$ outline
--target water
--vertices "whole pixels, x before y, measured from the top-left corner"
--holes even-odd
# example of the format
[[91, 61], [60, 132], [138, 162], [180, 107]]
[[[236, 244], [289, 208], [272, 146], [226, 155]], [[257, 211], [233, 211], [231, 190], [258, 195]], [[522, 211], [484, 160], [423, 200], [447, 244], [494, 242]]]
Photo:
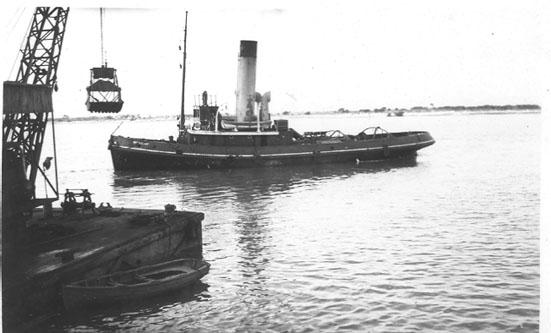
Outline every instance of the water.
[[[43, 328], [73, 330], [214, 331], [348, 331], [371, 332], [439, 331], [538, 332], [539, 300], [539, 146], [541, 114], [472, 115], [424, 115], [395, 118], [355, 115], [290, 118], [291, 125], [298, 130], [339, 129], [353, 134], [369, 126], [380, 125], [389, 130], [429, 130], [437, 144], [420, 151], [415, 165], [356, 164], [223, 171], [173, 172], [113, 172], [107, 145], [108, 136], [119, 123], [114, 121], [62, 123], [57, 124], [61, 187], [90, 188], [96, 202], [108, 201], [117, 206], [159, 208], [170, 202], [179, 208], [204, 212], [204, 256], [212, 265], [210, 273], [193, 289], [135, 304], [78, 315], [60, 315]], [[145, 137], [166, 137], [175, 133], [175, 121], [136, 121], [125, 123], [117, 133]]]

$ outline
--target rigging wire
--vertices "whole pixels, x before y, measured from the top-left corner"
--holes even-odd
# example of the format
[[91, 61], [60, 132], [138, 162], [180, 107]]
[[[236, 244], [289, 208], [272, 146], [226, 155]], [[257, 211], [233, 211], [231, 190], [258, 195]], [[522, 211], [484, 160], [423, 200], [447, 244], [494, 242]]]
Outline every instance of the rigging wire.
[[[27, 37], [29, 34], [34, 18], [32, 15], [26, 30], [26, 34], [23, 36], [19, 49], [17, 50], [17, 54], [12, 64], [12, 66], [9, 73], [9, 77], [12, 78], [13, 71], [16, 64], [20, 64], [20, 63], [22, 56], [23, 51], [24, 53], [24, 47], [27, 40]], [[15, 24], [11, 29], [15, 29], [15, 25], [16, 25], [17, 25], [20, 19], [25, 11], [25, 8], [23, 8]]]
[[5, 23], [4, 25], [4, 29], [7, 30], [9, 29], [8, 36], [11, 36], [18, 25], [21, 18], [23, 14], [25, 9], [23, 8], [17, 8], [14, 14], [11, 18], [10, 21]]

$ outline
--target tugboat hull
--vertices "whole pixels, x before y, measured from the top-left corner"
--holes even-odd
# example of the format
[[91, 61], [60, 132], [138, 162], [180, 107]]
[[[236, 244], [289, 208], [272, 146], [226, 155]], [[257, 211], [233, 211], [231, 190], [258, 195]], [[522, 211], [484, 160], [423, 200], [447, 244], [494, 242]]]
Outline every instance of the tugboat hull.
[[115, 170], [166, 170], [211, 169], [265, 167], [292, 165], [371, 161], [407, 158], [415, 157], [418, 150], [433, 144], [434, 140], [428, 132], [406, 132], [394, 133], [389, 137], [347, 141], [331, 140], [321, 143], [304, 143], [288, 145], [270, 146], [217, 146], [181, 143], [172, 141], [140, 139], [117, 136], [112, 136], [109, 143], [113, 164]]

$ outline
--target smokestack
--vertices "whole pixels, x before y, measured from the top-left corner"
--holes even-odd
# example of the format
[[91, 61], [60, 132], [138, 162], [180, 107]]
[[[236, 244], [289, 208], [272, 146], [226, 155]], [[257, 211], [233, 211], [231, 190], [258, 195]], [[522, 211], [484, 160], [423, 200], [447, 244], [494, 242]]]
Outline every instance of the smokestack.
[[238, 60], [237, 87], [236, 92], [237, 101], [236, 106], [236, 114], [238, 122], [248, 122], [254, 120], [255, 96], [256, 70], [257, 42], [242, 40], [240, 43], [240, 50]]

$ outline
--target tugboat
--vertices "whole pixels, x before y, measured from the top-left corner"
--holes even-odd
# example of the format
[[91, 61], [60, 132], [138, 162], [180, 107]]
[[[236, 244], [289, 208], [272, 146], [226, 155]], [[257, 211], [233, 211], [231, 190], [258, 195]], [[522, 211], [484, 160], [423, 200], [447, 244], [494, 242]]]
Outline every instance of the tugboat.
[[235, 117], [224, 117], [220, 114], [218, 106], [209, 102], [208, 94], [203, 92], [202, 103], [194, 108], [194, 123], [186, 126], [183, 105], [184, 96], [186, 47], [184, 43], [184, 59], [182, 103], [178, 137], [167, 140], [158, 140], [134, 138], [111, 135], [108, 148], [111, 152], [114, 170], [204, 169], [221, 168], [271, 167], [286, 165], [368, 161], [409, 158], [415, 158], [417, 150], [432, 145], [435, 141], [428, 132], [422, 131], [390, 133], [379, 127], [370, 127], [354, 135], [347, 135], [338, 130], [299, 133], [288, 126], [288, 120], [271, 120], [269, 111], [270, 93], [260, 94], [255, 92], [257, 41], [240, 41], [240, 51], [238, 59], [237, 104]]

